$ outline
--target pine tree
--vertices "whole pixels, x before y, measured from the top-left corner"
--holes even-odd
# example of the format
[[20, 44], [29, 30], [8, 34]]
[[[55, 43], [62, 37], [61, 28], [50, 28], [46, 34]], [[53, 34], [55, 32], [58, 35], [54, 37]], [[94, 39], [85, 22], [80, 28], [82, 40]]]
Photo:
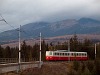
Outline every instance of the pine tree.
[[28, 61], [28, 55], [27, 46], [25, 41], [23, 41], [23, 44], [21, 46], [21, 57], [24, 61]]
[[5, 49], [5, 58], [11, 58], [12, 53], [11, 50], [9, 46], [8, 45]]
[[0, 44], [0, 58], [4, 57], [3, 56], [2, 48]]
[[35, 45], [33, 47], [32, 57], [35, 59], [39, 59], [39, 46], [36, 42]]
[[70, 43], [71, 51], [78, 51], [78, 39], [76, 33], [73, 38], [70, 39]]

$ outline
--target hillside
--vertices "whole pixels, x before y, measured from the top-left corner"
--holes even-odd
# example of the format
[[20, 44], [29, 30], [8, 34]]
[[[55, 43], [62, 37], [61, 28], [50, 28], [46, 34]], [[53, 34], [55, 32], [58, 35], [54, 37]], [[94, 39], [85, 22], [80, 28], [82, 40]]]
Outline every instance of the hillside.
[[[67, 41], [75, 35], [65, 35], [63, 36], [50, 37], [48, 38], [42, 38], [43, 41], [43, 39], [46, 41], [44, 42], [50, 43], [50, 42], [54, 43], [63, 42]], [[85, 39], [89, 39], [93, 41], [100, 41], [100, 35], [88, 34], [76, 34], [79, 41], [81, 41]], [[11, 46], [9, 47], [14, 47], [18, 46], [18, 40], [13, 41], [5, 42], [7, 41], [2, 42], [5, 43], [1, 45], [2, 47]], [[39, 43], [39, 38], [37, 39], [31, 39], [25, 40], [27, 45], [34, 45], [35, 43]], [[23, 39], [21, 39], [21, 44], [23, 41]]]
[[[56, 22], [50, 23], [46, 22], [42, 22], [30, 23], [22, 26], [21, 29], [21, 38], [26, 39], [34, 38], [38, 37], [40, 32], [41, 32], [43, 37], [52, 37], [66, 35], [81, 34], [100, 34], [100, 21], [89, 18], [82, 18], [78, 20], [73, 19], [69, 19]], [[18, 40], [18, 31], [17, 31], [18, 29], [14, 30], [11, 30], [0, 33], [0, 41], [16, 40]]]

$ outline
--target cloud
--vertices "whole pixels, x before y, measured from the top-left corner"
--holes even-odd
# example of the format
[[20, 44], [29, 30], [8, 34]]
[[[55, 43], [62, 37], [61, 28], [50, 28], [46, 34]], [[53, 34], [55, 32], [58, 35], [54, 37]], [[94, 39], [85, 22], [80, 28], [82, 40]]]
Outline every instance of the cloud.
[[[87, 17], [94, 18], [100, 20], [100, 10], [99, 12], [100, 4], [100, 0], [0, 0], [0, 12], [7, 21], [8, 22], [12, 25], [16, 27], [19, 27], [19, 25], [27, 24], [27, 23], [39, 21], [45, 21], [52, 22], [61, 20], [66, 19], [78, 19], [82, 17]], [[4, 26], [2, 26], [6, 28], [4, 29], [12, 28], [10, 27], [6, 27], [8, 26], [3, 23]]]

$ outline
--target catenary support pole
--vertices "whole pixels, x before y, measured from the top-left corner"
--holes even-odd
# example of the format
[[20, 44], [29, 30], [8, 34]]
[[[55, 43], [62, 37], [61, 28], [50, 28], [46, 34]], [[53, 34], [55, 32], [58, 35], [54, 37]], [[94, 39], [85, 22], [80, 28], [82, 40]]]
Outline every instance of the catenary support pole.
[[96, 58], [96, 43], [95, 45], [95, 60]]
[[20, 72], [20, 68], [21, 58], [21, 38], [20, 40], [21, 34], [21, 26], [20, 24], [19, 31], [19, 70]]
[[41, 68], [41, 31], [40, 34], [40, 56], [39, 61], [40, 63], [39, 68]]

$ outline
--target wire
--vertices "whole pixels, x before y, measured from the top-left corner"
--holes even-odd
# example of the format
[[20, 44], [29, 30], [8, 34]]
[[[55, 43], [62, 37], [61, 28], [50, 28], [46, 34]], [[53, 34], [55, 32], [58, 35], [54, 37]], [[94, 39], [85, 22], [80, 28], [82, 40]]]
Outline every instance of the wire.
[[[19, 29], [15, 29], [15, 27], [9, 24], [4, 18], [1, 14], [0, 15], [2, 19], [0, 21], [4, 21], [5, 23], [17, 31], [19, 31]], [[24, 35], [25, 33], [28, 37], [33, 35], [28, 34], [24, 29], [22, 30], [21, 28], [20, 32], [24, 32]]]
[[1, 14], [0, 15], [2, 19], [1, 21], [4, 21], [6, 24], [15, 29], [15, 27], [9, 24], [4, 18]]

